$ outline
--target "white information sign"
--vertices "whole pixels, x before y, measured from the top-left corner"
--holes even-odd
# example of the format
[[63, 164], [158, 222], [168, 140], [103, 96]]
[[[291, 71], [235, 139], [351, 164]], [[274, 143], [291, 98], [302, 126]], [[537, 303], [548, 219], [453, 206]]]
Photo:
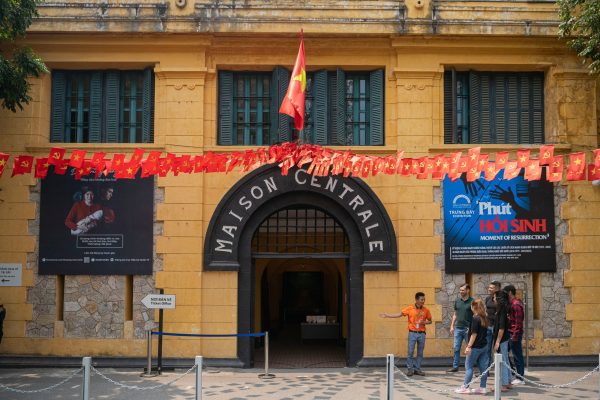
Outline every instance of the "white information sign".
[[22, 286], [22, 264], [16, 264], [0, 263], [0, 286]]
[[142, 303], [148, 308], [155, 309], [174, 309], [176, 305], [176, 295], [156, 294], [150, 294], [142, 299]]

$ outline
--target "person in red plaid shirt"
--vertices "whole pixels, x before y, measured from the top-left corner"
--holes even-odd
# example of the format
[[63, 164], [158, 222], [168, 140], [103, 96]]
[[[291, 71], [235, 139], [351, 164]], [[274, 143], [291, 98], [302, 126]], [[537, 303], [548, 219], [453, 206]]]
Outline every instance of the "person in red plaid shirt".
[[[508, 293], [510, 307], [508, 315], [510, 323], [510, 328], [509, 351], [512, 352], [516, 371], [521, 377], [524, 376], [524, 363], [522, 345], [522, 339], [524, 331], [524, 307], [522, 301], [516, 297], [516, 289], [514, 285], [506, 285], [503, 290]], [[523, 379], [515, 375], [515, 379], [510, 383], [514, 385], [524, 384]]]

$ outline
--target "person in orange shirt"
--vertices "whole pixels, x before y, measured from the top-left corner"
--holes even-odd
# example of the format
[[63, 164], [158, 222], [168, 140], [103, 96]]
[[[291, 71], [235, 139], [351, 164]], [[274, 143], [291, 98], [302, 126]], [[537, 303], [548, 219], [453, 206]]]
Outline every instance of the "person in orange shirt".
[[[408, 316], [408, 328], [409, 332], [408, 337], [407, 372], [407, 376], [418, 375], [425, 376], [425, 374], [421, 369], [421, 362], [422, 362], [426, 336], [426, 325], [432, 323], [432, 317], [429, 309], [424, 306], [425, 300], [425, 295], [422, 291], [415, 294], [415, 304], [404, 308], [400, 313], [392, 314], [382, 313], [379, 317], [386, 318], [396, 318]], [[417, 355], [416, 360], [413, 358], [415, 345], [417, 346]]]

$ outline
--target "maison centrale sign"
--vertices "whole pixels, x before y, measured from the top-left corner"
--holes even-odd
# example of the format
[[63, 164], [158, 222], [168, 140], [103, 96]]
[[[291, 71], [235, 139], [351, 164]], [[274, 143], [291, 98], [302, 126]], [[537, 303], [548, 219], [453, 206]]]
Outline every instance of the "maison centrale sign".
[[256, 217], [268, 211], [273, 212], [286, 206], [306, 206], [317, 207], [332, 215], [343, 226], [350, 241], [350, 251], [356, 251], [353, 247], [353, 243], [362, 245], [362, 267], [366, 270], [395, 270], [397, 266], [396, 239], [392, 224], [382, 204], [371, 189], [361, 179], [338, 176], [312, 176], [303, 169], [292, 168], [284, 177], [278, 167], [268, 166], [259, 169], [240, 180], [224, 197], [218, 206], [211, 220], [206, 236], [204, 266], [204, 270], [236, 270], [240, 268], [239, 251], [250, 251], [250, 248], [240, 249], [240, 242], [244, 237], [251, 238], [257, 225]]

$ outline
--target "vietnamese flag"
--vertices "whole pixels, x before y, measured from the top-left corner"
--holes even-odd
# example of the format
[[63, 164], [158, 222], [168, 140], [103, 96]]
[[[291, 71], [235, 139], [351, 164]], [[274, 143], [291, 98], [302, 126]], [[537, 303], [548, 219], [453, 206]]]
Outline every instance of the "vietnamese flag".
[[592, 152], [594, 152], [594, 163], [596, 167], [600, 167], [600, 149], [596, 149]]
[[494, 162], [488, 162], [488, 163], [485, 169], [485, 173], [484, 177], [486, 181], [493, 181], [496, 177], [499, 171], [496, 167], [496, 163]]
[[71, 154], [69, 165], [76, 168], [80, 168], [83, 164], [84, 158], [85, 160], [86, 151], [84, 150], [73, 150]]
[[539, 164], [539, 160], [535, 159], [529, 160], [529, 164], [525, 169], [524, 179], [528, 181], [539, 180], [541, 179], [542, 168]]
[[520, 167], [526, 167], [529, 165], [530, 149], [520, 149], [522, 150], [517, 150], [517, 166]]
[[599, 167], [594, 164], [588, 164], [588, 179], [589, 181], [600, 180], [600, 167]]
[[585, 171], [586, 162], [585, 157], [585, 153], [581, 152], [576, 152], [578, 153], [571, 153], [569, 156], [569, 162], [568, 171], [578, 174], [579, 174], [583, 171]]
[[0, 177], [1, 177], [3, 173], [6, 166], [7, 162], [9, 158], [9, 154], [3, 153], [0, 152]]
[[301, 32], [301, 38], [300, 45], [296, 61], [292, 73], [287, 92], [280, 107], [279, 113], [286, 114], [294, 118], [295, 128], [301, 131], [304, 125], [305, 107], [306, 78], [305, 61], [305, 53], [303, 36]]
[[31, 173], [33, 164], [33, 156], [24, 155], [20, 155], [15, 157], [13, 161], [13, 170], [11, 176], [20, 175], [28, 173]]
[[35, 161], [35, 166], [34, 177], [37, 178], [45, 178], [47, 175], [49, 166], [48, 159], [49, 158], [37, 158]]

